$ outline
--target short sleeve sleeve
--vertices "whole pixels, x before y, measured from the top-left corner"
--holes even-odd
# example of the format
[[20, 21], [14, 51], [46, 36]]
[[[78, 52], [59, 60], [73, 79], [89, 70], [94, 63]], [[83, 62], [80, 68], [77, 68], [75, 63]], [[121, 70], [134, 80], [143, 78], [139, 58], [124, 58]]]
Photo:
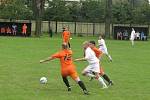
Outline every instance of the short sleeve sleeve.
[[54, 54], [50, 57], [55, 58], [60, 58], [61, 56], [61, 54], [62, 53], [58, 52]]

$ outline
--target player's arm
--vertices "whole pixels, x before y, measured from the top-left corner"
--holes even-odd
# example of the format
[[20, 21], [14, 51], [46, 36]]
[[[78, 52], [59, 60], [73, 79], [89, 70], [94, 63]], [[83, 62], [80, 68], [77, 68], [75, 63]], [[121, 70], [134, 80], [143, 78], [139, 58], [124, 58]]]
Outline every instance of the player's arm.
[[84, 58], [79, 58], [77, 59], [73, 60], [75, 61], [86, 61], [88, 59]]
[[56, 58], [60, 58], [61, 56], [59, 52], [57, 53], [56, 53], [46, 59], [42, 60], [40, 60], [40, 63], [44, 63], [45, 62], [50, 61]]
[[40, 60], [40, 63], [42, 63], [53, 60], [55, 58], [51, 57], [46, 58], [48, 59]]

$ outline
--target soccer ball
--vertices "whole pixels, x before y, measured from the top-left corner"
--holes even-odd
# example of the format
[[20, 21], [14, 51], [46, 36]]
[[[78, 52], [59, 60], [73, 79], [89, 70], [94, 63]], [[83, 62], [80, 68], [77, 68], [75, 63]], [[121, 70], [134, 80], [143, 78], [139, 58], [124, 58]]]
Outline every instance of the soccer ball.
[[41, 77], [40, 80], [41, 85], [42, 84], [46, 84], [47, 82], [47, 78], [45, 77]]

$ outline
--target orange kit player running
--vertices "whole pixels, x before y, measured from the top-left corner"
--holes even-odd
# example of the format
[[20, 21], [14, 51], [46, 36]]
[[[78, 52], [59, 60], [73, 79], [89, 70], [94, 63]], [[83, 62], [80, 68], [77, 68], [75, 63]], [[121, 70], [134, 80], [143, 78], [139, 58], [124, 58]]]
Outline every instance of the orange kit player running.
[[[98, 48], [97, 49], [95, 45], [96, 45], [95, 41], [91, 41], [90, 40], [89, 45], [93, 51], [94, 51], [97, 58], [99, 58], [103, 55], [102, 50], [101, 52]], [[107, 74], [105, 74], [103, 69], [101, 65], [100, 70], [100, 75], [107, 81], [109, 85], [113, 85], [113, 83], [110, 79]]]
[[71, 48], [70, 41], [69, 43], [70, 38], [70, 34], [71, 36], [70, 32], [69, 32], [67, 27], [63, 27], [63, 31], [62, 35], [63, 43], [64, 43], [68, 44], [69, 48]]
[[63, 80], [63, 81], [67, 87], [69, 92], [70, 90], [71, 92], [71, 86], [70, 88], [69, 82], [67, 78], [69, 76], [79, 84], [79, 85], [82, 89], [85, 95], [86, 94], [87, 96], [88, 92], [84, 84], [80, 79], [75, 68], [75, 65], [73, 64], [72, 57], [72, 51], [68, 49], [68, 48], [67, 44], [63, 43], [62, 46], [62, 50], [59, 52], [54, 54], [50, 57], [44, 60], [40, 60], [40, 64], [41, 63], [52, 60], [57, 58], [60, 59], [61, 69], [61, 73]]

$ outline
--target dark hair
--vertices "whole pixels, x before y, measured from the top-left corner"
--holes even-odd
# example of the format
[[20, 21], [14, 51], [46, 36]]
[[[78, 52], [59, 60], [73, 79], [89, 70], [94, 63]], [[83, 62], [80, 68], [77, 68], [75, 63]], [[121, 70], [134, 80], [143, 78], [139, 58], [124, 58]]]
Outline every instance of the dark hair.
[[96, 45], [95, 41], [89, 41], [89, 43]]

